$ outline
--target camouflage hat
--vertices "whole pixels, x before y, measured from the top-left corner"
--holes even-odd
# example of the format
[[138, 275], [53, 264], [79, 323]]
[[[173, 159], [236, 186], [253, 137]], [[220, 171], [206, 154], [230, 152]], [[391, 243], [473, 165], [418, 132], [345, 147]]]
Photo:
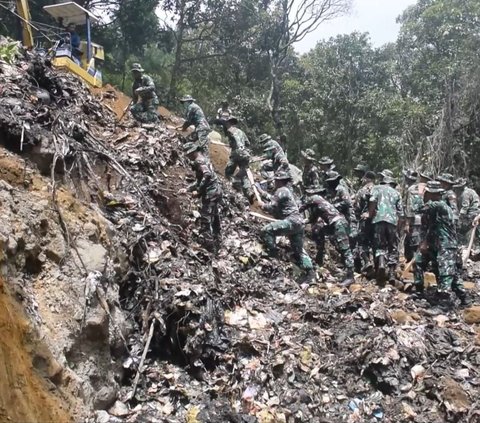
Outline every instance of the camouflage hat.
[[396, 186], [397, 184], [397, 182], [393, 177], [389, 176], [384, 176], [382, 182], [382, 184], [391, 184]]
[[306, 149], [305, 151], [301, 151], [301, 154], [305, 159], [313, 161], [316, 160], [315, 156], [315, 152], [311, 149]]
[[465, 178], [460, 178], [456, 180], [454, 185], [453, 187], [457, 189], [465, 187], [467, 183], [467, 179]]
[[305, 189], [305, 191], [306, 193], [311, 195], [316, 194], [318, 194], [326, 191], [326, 188], [320, 185], [314, 185]]
[[327, 182], [334, 181], [342, 179], [342, 177], [338, 172], [334, 171], [330, 171], [326, 173], [327, 178], [324, 180]]
[[239, 123], [239, 119], [236, 117], [234, 116], [232, 116], [230, 117], [225, 121], [230, 123], [232, 123], [230, 124], [237, 125]]
[[272, 140], [272, 137], [269, 135], [265, 133], [259, 136], [258, 141], [259, 144], [263, 144], [270, 140]]
[[425, 191], [431, 193], [443, 193], [444, 191], [444, 190], [441, 186], [441, 184], [437, 181], [428, 181], [426, 186]]
[[184, 151], [187, 155], [192, 153], [198, 150], [199, 147], [197, 143], [193, 142], [186, 142], [182, 147]]
[[412, 169], [404, 169], [402, 172], [403, 175], [406, 179], [414, 181], [415, 180], [418, 178], [418, 172], [417, 172]]
[[392, 171], [388, 169], [385, 169], [378, 173], [378, 175], [379, 175], [383, 177], [383, 178], [388, 177], [393, 178], [394, 176]]
[[131, 71], [144, 72], [144, 70], [141, 65], [142, 64], [137, 63], [133, 63], [132, 66]]
[[433, 178], [433, 176], [431, 172], [427, 171], [420, 171], [419, 174], [420, 177], [428, 180], [432, 180]]
[[183, 103], [184, 102], [192, 102], [196, 100], [190, 95], [184, 95], [179, 101]]
[[368, 171], [368, 166], [364, 164], [357, 164], [353, 170], [359, 172], [364, 172], [364, 173]]
[[288, 172], [284, 171], [280, 171], [274, 175], [274, 179], [277, 180], [291, 180], [292, 178], [291, 174]]
[[364, 178], [372, 180], [375, 180], [376, 178], [376, 174], [372, 171], [366, 171], [364, 175]]
[[442, 173], [435, 179], [438, 181], [450, 184], [451, 185], [453, 185], [455, 182], [454, 177], [452, 174], [446, 173]]
[[334, 160], [327, 156], [323, 156], [318, 162], [320, 164], [325, 165], [329, 165], [333, 164]]

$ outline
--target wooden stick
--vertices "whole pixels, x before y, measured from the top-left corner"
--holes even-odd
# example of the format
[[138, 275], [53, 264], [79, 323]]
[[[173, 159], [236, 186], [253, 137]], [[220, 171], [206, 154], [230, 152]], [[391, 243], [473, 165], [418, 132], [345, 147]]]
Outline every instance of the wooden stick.
[[250, 169], [247, 169], [247, 175], [254, 192], [257, 202], [261, 203], [262, 200], [257, 188], [255, 184], [255, 181], [252, 173]]
[[23, 149], [24, 139], [25, 130], [25, 126], [26, 125], [22, 124], [21, 140], [20, 145], [20, 150], [22, 153]]
[[470, 255], [473, 245], [475, 237], [475, 235], [478, 224], [475, 224], [473, 227], [472, 232], [469, 243], [467, 249], [467, 250], [462, 253], [462, 263], [464, 267]]
[[141, 373], [143, 372], [143, 366], [151, 341], [153, 337], [155, 322], [156, 320], [155, 317], [150, 326], [150, 328], [147, 340], [144, 349], [139, 365], [134, 381], [132, 388], [132, 392], [130, 394], [128, 398], [128, 400], [130, 400], [134, 397]]
[[249, 212], [252, 216], [271, 222], [275, 222], [279, 221], [279, 220], [263, 215], [263, 214], [251, 211]]
[[404, 273], [408, 273], [411, 269], [415, 261], [415, 256], [406, 266], [404, 272]]

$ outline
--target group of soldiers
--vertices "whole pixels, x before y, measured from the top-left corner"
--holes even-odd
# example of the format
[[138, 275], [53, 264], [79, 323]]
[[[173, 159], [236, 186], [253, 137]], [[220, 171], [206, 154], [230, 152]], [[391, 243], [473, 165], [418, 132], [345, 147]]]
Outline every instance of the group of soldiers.
[[[300, 268], [304, 270], [303, 283], [307, 284], [315, 281], [314, 263], [323, 268], [327, 238], [340, 254], [345, 273], [341, 284], [346, 287], [354, 283], [354, 271], [376, 279], [380, 284], [397, 282], [399, 266], [399, 244], [402, 239], [405, 259], [414, 270], [414, 294], [422, 297], [424, 290], [424, 273], [430, 265], [438, 281], [438, 295], [448, 296], [451, 289], [456, 293], [462, 303], [467, 304], [469, 300], [463, 287], [461, 276], [462, 262], [459, 252], [459, 239], [463, 244], [480, 220], [480, 200], [476, 192], [466, 186], [466, 179], [457, 179], [445, 172], [435, 179], [427, 172], [403, 171], [403, 184], [398, 184], [392, 172], [388, 168], [376, 174], [360, 163], [354, 168], [355, 181], [349, 182], [338, 173], [332, 159], [325, 157], [318, 159], [312, 149], [302, 150], [303, 166], [302, 181], [294, 189], [290, 163], [280, 143], [267, 134], [260, 135], [256, 141], [264, 154], [257, 160], [262, 162], [260, 171], [266, 180], [254, 184], [249, 168], [252, 159], [249, 139], [238, 126], [239, 121], [224, 101], [213, 123], [221, 126], [232, 151], [224, 174], [245, 196], [251, 205], [259, 197], [258, 205], [276, 219], [262, 228], [261, 234], [268, 256], [278, 255], [277, 237], [285, 236], [289, 239], [294, 259]], [[209, 135], [211, 129], [203, 111], [192, 96], [188, 95], [180, 99], [185, 108], [185, 122], [175, 129], [184, 131], [191, 126], [195, 128], [183, 145], [184, 152], [190, 160], [195, 174], [195, 182], [182, 192], [189, 191], [201, 199], [200, 236], [207, 247], [216, 250], [221, 242], [220, 207], [223, 195], [221, 185], [209, 159]], [[131, 110], [133, 116], [141, 122], [155, 122], [158, 103], [153, 82], [144, 72], [139, 64], [133, 64], [132, 71], [134, 78], [134, 105]], [[316, 246], [314, 262], [303, 247], [306, 225], [311, 225], [310, 235]]]

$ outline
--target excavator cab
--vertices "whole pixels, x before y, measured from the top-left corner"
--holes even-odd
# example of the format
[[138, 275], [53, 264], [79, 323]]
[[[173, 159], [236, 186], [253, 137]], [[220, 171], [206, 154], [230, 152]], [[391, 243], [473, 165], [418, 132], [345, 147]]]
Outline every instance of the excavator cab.
[[[59, 35], [54, 47], [54, 53], [53, 64], [54, 66], [66, 69], [77, 75], [94, 87], [102, 87], [102, 77], [100, 66], [104, 62], [105, 56], [103, 47], [91, 41], [91, 24], [97, 22], [98, 18], [87, 10], [74, 2], [63, 3], [45, 6], [42, 8], [57, 21], [65, 31]], [[85, 26], [86, 40], [81, 40], [78, 44], [73, 42], [73, 37], [71, 32], [66, 30], [71, 26], [76, 27]]]

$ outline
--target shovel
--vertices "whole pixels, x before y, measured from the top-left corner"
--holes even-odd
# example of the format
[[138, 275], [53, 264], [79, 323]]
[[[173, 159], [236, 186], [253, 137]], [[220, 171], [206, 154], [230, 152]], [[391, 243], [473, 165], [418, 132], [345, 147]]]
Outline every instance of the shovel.
[[464, 268], [465, 266], [467, 261], [470, 256], [470, 255], [473, 245], [476, 231], [478, 224], [477, 222], [473, 227], [469, 242], [467, 249], [462, 252], [462, 263]]

